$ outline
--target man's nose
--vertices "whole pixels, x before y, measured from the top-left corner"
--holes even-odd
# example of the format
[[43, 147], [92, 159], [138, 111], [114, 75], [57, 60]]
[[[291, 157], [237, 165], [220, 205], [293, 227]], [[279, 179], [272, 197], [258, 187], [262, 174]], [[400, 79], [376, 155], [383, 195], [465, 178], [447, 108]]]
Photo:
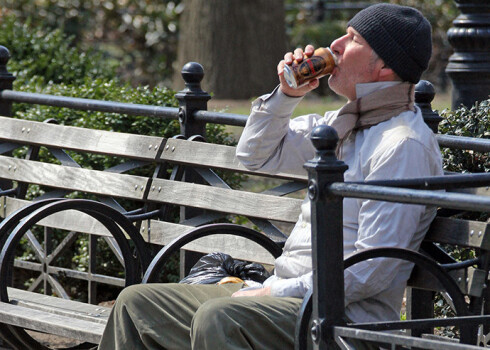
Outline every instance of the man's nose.
[[330, 48], [335, 54], [339, 55], [343, 53], [344, 49], [344, 40], [346, 36], [345, 35], [341, 37], [336, 39], [331, 43]]

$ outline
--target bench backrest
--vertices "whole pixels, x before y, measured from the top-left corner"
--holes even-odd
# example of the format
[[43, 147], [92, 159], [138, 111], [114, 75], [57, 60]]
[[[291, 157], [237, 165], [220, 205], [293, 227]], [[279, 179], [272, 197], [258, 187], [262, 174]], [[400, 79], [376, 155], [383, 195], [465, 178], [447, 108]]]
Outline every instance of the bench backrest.
[[[247, 171], [236, 159], [234, 147], [177, 139], [166, 139], [158, 137], [110, 132], [0, 117], [1, 128], [0, 133], [0, 178], [17, 181], [20, 187], [24, 184], [33, 184], [50, 188], [54, 192], [48, 192], [39, 197], [60, 196], [75, 192], [97, 195], [124, 213], [125, 209], [112, 198], [126, 199], [146, 204], [168, 205], [197, 208], [205, 212], [203, 215], [177, 223], [160, 220], [144, 220], [141, 224], [141, 231], [146, 240], [159, 245], [165, 245], [177, 236], [196, 226], [214, 221], [227, 215], [238, 215], [248, 217], [260, 228], [277, 240], [286, 238], [269, 221], [275, 221], [292, 224], [297, 221], [302, 195], [291, 198], [282, 196], [305, 186], [306, 177], [290, 174], [276, 174], [273, 179], [281, 183], [280, 187], [269, 189], [262, 193], [232, 189], [215, 174], [216, 169], [257, 176], [271, 176], [260, 172]], [[461, 220], [436, 218], [426, 239], [458, 245], [465, 243], [460, 241], [475, 242], [475, 238], [470, 240], [470, 232], [486, 232], [484, 228], [472, 228], [482, 224]], [[77, 220], [64, 213], [47, 219], [45, 223], [51, 227], [107, 236], [106, 230], [89, 218], [79, 220], [80, 213], [73, 213]], [[82, 169], [66, 152], [103, 155], [119, 158], [125, 162], [112, 169]], [[149, 165], [173, 168], [173, 174], [161, 179], [154, 175], [149, 176], [131, 175], [126, 172]], [[179, 168], [195, 169], [209, 185], [181, 182], [176, 174]], [[23, 199], [3, 195], [1, 216], [5, 217], [26, 203]], [[32, 150], [40, 147], [50, 150], [61, 164], [52, 164], [38, 161], [38, 157], [32, 157]], [[5, 154], [24, 146], [30, 147], [31, 151], [27, 159], [15, 158]], [[205, 252], [222, 248], [211, 240], [207, 245], [203, 242], [193, 245], [192, 250]], [[248, 244], [244, 243], [246, 248], [241, 250], [237, 244], [231, 244], [235, 249], [229, 252], [240, 258], [245, 258], [250, 252]], [[269, 257], [254, 254], [253, 258], [258, 261], [271, 262]], [[473, 189], [480, 194], [488, 193], [488, 188]], [[447, 226], [460, 229], [447, 232]]]
[[[166, 206], [196, 208], [205, 214], [178, 223], [166, 221], [161, 217], [140, 222], [143, 237], [148, 241], [160, 245], [165, 245], [174, 238], [195, 226], [221, 219], [229, 214], [249, 217], [252, 223], [262, 228], [276, 240], [284, 240], [285, 236], [270, 220], [292, 224], [297, 220], [301, 199], [284, 197], [289, 191], [304, 187], [305, 177], [279, 173], [274, 180], [282, 183], [282, 187], [263, 193], [231, 189], [213, 170], [224, 170], [259, 176], [264, 174], [247, 171], [236, 159], [234, 147], [184, 140], [109, 132], [0, 117], [1, 128], [0, 133], [0, 178], [15, 181], [19, 190], [25, 193], [25, 187], [35, 185], [50, 189], [37, 199], [53, 196], [66, 196], [76, 192], [77, 196], [96, 197], [123, 212], [127, 211], [116, 199], [130, 200], [145, 208]], [[263, 262], [272, 262], [270, 254], [257, 252], [248, 242], [239, 243], [220, 238], [220, 243], [212, 239], [207, 244], [203, 241], [188, 248], [205, 252], [223, 249], [237, 257]], [[55, 228], [101, 235], [107, 235], [107, 231], [88, 217], [81, 219], [79, 213], [63, 213], [46, 219], [45, 224]], [[121, 163], [109, 169], [83, 169], [69, 156], [74, 153], [103, 155], [121, 159]], [[22, 197], [2, 196], [3, 208], [1, 215], [5, 217], [26, 203]], [[209, 184], [195, 184], [181, 181], [183, 168], [189, 172], [192, 167]], [[127, 174], [146, 166], [150, 166], [173, 171], [155, 171], [146, 176]], [[40, 147], [50, 151], [61, 164], [53, 164], [51, 158], [31, 156]], [[26, 146], [30, 148], [26, 158], [10, 157], [12, 151]], [[284, 185], [292, 181], [292, 185]]]

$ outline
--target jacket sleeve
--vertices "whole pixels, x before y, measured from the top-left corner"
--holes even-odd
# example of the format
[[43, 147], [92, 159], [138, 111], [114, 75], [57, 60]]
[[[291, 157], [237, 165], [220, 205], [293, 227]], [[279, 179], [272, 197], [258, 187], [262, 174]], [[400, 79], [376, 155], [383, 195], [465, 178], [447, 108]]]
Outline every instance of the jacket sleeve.
[[271, 287], [271, 295], [277, 297], [290, 297], [303, 298], [306, 294], [306, 292], [312, 288], [313, 282], [313, 278], [312, 272], [307, 273], [298, 277], [294, 278], [281, 279], [272, 277], [271, 280], [268, 281], [263, 285]]
[[[414, 236], [426, 207], [422, 205], [413, 205], [371, 200], [359, 200], [360, 208], [358, 219], [359, 224], [357, 241], [355, 243], [356, 250], [362, 250], [367, 248], [390, 247], [417, 249], [420, 242], [414, 242]], [[429, 176], [431, 172], [430, 168], [434, 161], [430, 159], [430, 153], [425, 150], [423, 145], [412, 139], [405, 139], [377, 158], [372, 165], [366, 180], [389, 179]], [[346, 306], [350, 303], [371, 297], [383, 291], [393, 280], [400, 271], [402, 264], [407, 264], [398, 259], [383, 259], [366, 260], [345, 270], [345, 300]], [[404, 269], [408, 279], [410, 269]]]
[[302, 165], [314, 156], [314, 149], [309, 139], [309, 135], [312, 129], [321, 117], [315, 114], [291, 119], [292, 112], [302, 99], [285, 96], [277, 87], [274, 92], [268, 95], [264, 95], [253, 102], [251, 113], [238, 144], [236, 154], [241, 163], [250, 170], [262, 170], [273, 174], [284, 172], [302, 175], [306, 173]]

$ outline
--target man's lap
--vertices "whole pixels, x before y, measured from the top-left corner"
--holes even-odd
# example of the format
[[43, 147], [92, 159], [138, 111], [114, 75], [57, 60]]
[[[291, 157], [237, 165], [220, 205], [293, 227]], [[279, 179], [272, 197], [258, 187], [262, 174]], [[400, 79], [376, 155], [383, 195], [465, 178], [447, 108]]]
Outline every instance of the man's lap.
[[[183, 336], [189, 334], [194, 348], [210, 348], [226, 342], [228, 347], [234, 348], [230, 341], [241, 343], [237, 349], [248, 344], [254, 348], [274, 348], [281, 343], [281, 348], [289, 348], [293, 344], [295, 322], [302, 300], [297, 298], [280, 298], [267, 296], [259, 297], [231, 297], [232, 293], [241, 288], [241, 285], [220, 285], [148, 284], [128, 287], [123, 291], [118, 299], [119, 307], [123, 305], [129, 313], [133, 313], [132, 317], [139, 325], [142, 337], [149, 337], [163, 345], [179, 333]], [[172, 343], [178, 341], [174, 339]]]

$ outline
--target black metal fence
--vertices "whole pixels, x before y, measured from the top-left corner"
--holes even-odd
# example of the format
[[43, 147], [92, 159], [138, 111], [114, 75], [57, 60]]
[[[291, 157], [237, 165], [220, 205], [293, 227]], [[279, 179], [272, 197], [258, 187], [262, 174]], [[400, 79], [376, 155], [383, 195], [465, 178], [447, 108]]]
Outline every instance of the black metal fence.
[[[340, 346], [348, 348], [340, 338], [345, 337], [379, 341], [390, 344], [395, 348], [400, 345], [431, 349], [440, 348], [440, 343], [428, 340], [412, 338], [376, 332], [380, 330], [419, 327], [421, 322], [431, 322], [435, 325], [442, 323], [490, 323], [490, 316], [443, 321], [429, 320], [403, 324], [385, 323], [381, 326], [357, 325], [346, 328], [342, 321], [344, 314], [344, 298], [342, 232], [342, 197], [368, 198], [387, 201], [433, 205], [451, 208], [490, 212], [490, 197], [435, 192], [431, 190], [456, 186], [465, 187], [490, 185], [490, 174], [479, 174], [419, 179], [408, 181], [386, 181], [375, 183], [343, 183], [343, 173], [347, 167], [335, 158], [336, 132], [328, 127], [321, 127], [313, 132], [312, 139], [319, 156], [305, 165], [310, 175], [308, 190], [312, 205], [312, 231], [314, 273], [313, 314], [313, 326], [310, 332], [316, 348], [323, 349]], [[245, 125], [248, 116], [226, 113], [210, 112], [206, 110], [210, 96], [199, 87], [204, 74], [202, 67], [196, 63], [187, 63], [181, 71], [185, 82], [185, 89], [176, 95], [181, 108], [175, 108], [141, 105], [18, 92], [12, 90], [12, 83], [15, 78], [9, 73], [6, 66], [10, 56], [7, 49], [0, 46], [0, 115], [11, 116], [11, 103], [29, 103], [88, 110], [179, 119], [184, 136], [205, 135], [205, 123], [212, 123], [241, 126]], [[425, 81], [416, 86], [416, 101], [424, 112], [425, 120], [435, 132], [440, 119], [429, 107], [434, 95], [433, 88]], [[440, 146], [470, 149], [481, 152], [490, 152], [490, 140], [437, 135]], [[380, 253], [413, 261], [422, 259], [410, 252], [385, 250], [381, 252], [371, 251], [361, 258], [370, 258]], [[456, 349], [469, 348], [462, 345], [450, 344], [443, 347]], [[319, 254], [326, 248], [333, 253], [328, 255]], [[326, 216], [318, 213], [328, 213], [329, 223], [324, 222]]]
[[[309, 173], [308, 194], [311, 200], [313, 261], [314, 266], [313, 321], [311, 332], [316, 348], [321, 349], [333, 348], [341, 343], [340, 337], [381, 342], [393, 345], [411, 345], [420, 348], [434, 348], [433, 342], [422, 339], [411, 339], [407, 343], [407, 338], [399, 335], [379, 334], [371, 332], [354, 332], [344, 328], [335, 328], [344, 325], [344, 288], [343, 273], [344, 267], [357, 262], [378, 257], [391, 257], [409, 261], [421, 265], [428, 270], [434, 268], [434, 278], [442, 278], [446, 274], [443, 270], [437, 271], [436, 265], [432, 266], [422, 255], [408, 250], [389, 248], [372, 249], [358, 253], [344, 262], [342, 254], [343, 246], [342, 198], [347, 197], [371, 199], [392, 202], [429, 205], [455, 209], [483, 212], [490, 212], [490, 197], [431, 191], [443, 188], [488, 186], [490, 182], [490, 173], [442, 177], [431, 177], [407, 180], [389, 180], [376, 182], [350, 183], [343, 183], [343, 173], [346, 169], [345, 164], [335, 158], [335, 149], [338, 139], [335, 131], [329, 126], [320, 126], [312, 131], [312, 141], [317, 150], [317, 155], [314, 160], [304, 164]], [[386, 330], [419, 328], [428, 326], [457, 325], [462, 326], [462, 338], [464, 334], [464, 329], [473, 323], [490, 324], [490, 315], [471, 318], [458, 318], [439, 320], [420, 320], [408, 322], [385, 322], [381, 324], [357, 324], [350, 326], [357, 329]], [[459, 290], [453, 280], [442, 281], [448, 290], [453, 289], [456, 296]], [[490, 141], [480, 147], [483, 152], [490, 152]], [[305, 343], [298, 334], [298, 344]], [[464, 301], [460, 300], [461, 306], [464, 310]], [[407, 187], [424, 188], [415, 190]], [[330, 254], [321, 254], [327, 250]]]

